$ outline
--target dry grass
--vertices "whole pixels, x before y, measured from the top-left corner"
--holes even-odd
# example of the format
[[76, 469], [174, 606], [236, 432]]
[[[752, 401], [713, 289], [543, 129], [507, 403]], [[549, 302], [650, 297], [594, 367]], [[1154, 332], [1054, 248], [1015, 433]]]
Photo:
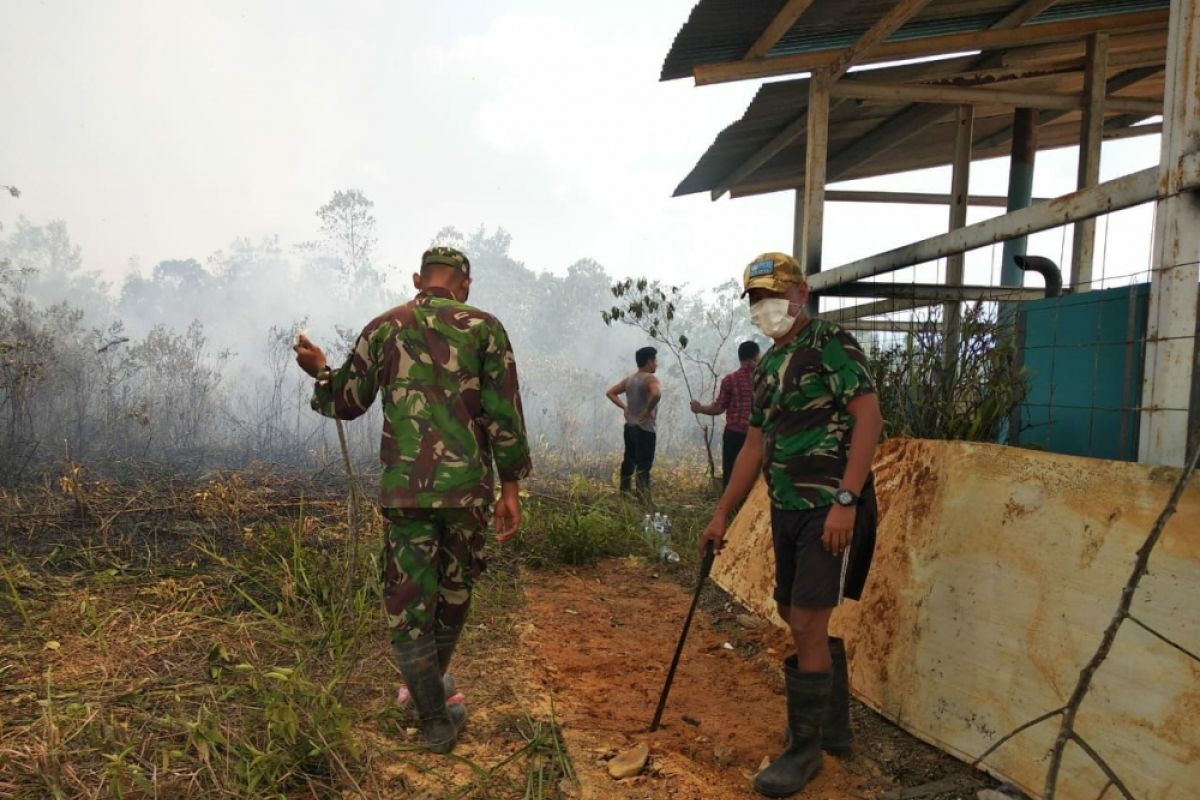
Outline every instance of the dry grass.
[[195, 485], [147, 484], [129, 489], [87, 481], [81, 470], [68, 468], [60, 480], [2, 497], [3, 552], [0, 561], [0, 795], [24, 798], [352, 797], [357, 796], [554, 797], [570, 769], [551, 716], [533, 714], [503, 651], [515, 641], [511, 620], [521, 601], [514, 563], [496, 562], [481, 586], [458, 670], [482, 709], [456, 759], [436, 758], [422, 751], [412, 723], [392, 705], [398, 678], [387, 656], [373, 553], [364, 553], [347, 581], [345, 507], [327, 487], [288, 485], [264, 476], [225, 475]]

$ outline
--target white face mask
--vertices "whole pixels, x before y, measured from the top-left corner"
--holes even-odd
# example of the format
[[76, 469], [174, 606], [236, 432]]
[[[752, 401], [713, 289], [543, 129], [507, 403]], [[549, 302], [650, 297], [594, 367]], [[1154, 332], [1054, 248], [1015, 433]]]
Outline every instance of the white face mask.
[[786, 298], [769, 298], [758, 301], [750, 306], [750, 314], [751, 322], [761, 330], [763, 334], [773, 339], [779, 338], [788, 333], [796, 322], [798, 317], [789, 313], [792, 304]]

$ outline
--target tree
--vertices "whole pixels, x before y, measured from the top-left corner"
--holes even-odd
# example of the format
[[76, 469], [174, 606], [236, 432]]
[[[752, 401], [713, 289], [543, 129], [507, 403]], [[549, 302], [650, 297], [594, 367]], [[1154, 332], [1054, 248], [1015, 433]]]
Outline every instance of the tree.
[[324, 239], [324, 250], [339, 261], [340, 270], [350, 295], [361, 294], [373, 291], [381, 285], [382, 278], [372, 265], [377, 240], [376, 233], [376, 221], [371, 210], [374, 204], [358, 189], [336, 190], [330, 200], [315, 212], [320, 220], [320, 231]]

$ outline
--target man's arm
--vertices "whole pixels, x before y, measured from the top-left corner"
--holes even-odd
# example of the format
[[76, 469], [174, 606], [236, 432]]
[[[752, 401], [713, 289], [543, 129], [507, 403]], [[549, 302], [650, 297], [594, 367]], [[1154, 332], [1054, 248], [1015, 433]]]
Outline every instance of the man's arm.
[[[877, 396], [872, 392], [855, 396], [846, 406], [848, 412], [855, 420], [852, 431], [846, 469], [840, 484], [841, 488], [848, 489], [856, 495], [860, 495], [865, 485], [883, 426], [883, 422]], [[838, 555], [851, 544], [857, 510], [856, 506], [842, 506], [834, 503], [827, 515], [822, 538], [823, 545], [834, 555]]]
[[708, 415], [715, 416], [724, 413], [728, 408], [731, 397], [731, 390], [728, 376], [721, 381], [718, 395], [712, 404], [706, 405], [702, 404], [695, 400], [691, 401], [691, 410], [695, 413], [702, 413]]
[[699, 546], [702, 553], [710, 541], [718, 553], [723, 547], [729, 515], [745, 498], [754, 486], [762, 467], [763, 443], [761, 427], [750, 426], [744, 444], [738, 455], [728, 484], [720, 499], [710, 522], [700, 537]]
[[506, 332], [498, 321], [489, 324], [483, 357], [481, 383], [481, 401], [488, 418], [487, 431], [501, 484], [501, 495], [495, 511], [495, 525], [498, 542], [505, 543], [517, 533], [520, 524], [519, 481], [530, 474], [532, 466], [521, 401], [515, 358]]
[[607, 390], [606, 396], [611, 402], [623, 411], [627, 411], [627, 405], [617, 397], [625, 392], [627, 379], [624, 379]]
[[317, 379], [310, 405], [316, 411], [324, 416], [346, 420], [352, 420], [364, 414], [372, 404], [378, 389], [379, 355], [368, 331], [364, 330], [357, 339], [353, 350], [341, 367], [326, 374], [327, 365], [323, 351], [302, 334], [298, 336], [294, 349], [297, 354], [297, 362], [305, 372]]
[[847, 406], [848, 413], [856, 420], [852, 430], [846, 470], [841, 483], [841, 488], [846, 488], [858, 495], [862, 492], [872, 465], [875, 451], [883, 429], [883, 421], [877, 395], [872, 393], [856, 396]]

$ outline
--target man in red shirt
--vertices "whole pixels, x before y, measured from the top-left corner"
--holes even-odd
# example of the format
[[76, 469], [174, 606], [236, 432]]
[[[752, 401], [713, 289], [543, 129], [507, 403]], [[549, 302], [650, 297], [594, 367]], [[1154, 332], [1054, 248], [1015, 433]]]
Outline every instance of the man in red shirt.
[[745, 341], [738, 346], [739, 369], [723, 377], [716, 400], [711, 405], [704, 405], [695, 400], [691, 401], [691, 412], [716, 416], [724, 413], [726, 417], [722, 443], [722, 473], [724, 486], [728, 485], [733, 466], [747, 436], [752, 400], [752, 377], [758, 362], [760, 351], [759, 345], [753, 341]]

